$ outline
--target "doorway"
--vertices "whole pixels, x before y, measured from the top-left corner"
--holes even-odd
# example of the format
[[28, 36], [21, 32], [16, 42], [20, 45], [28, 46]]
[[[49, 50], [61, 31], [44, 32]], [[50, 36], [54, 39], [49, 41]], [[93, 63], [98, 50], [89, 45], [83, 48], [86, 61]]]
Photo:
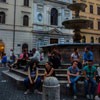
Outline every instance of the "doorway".
[[58, 39], [52, 38], [50, 40], [50, 44], [53, 44], [58, 43]]

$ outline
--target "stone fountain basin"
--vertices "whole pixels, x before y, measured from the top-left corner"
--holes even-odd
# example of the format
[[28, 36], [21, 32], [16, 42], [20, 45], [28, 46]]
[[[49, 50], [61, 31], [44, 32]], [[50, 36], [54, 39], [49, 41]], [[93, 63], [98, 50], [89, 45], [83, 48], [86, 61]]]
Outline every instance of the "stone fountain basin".
[[82, 3], [74, 3], [69, 5], [66, 7], [73, 11], [78, 11], [79, 10], [83, 11], [87, 6], [86, 4]]
[[62, 23], [63, 26], [64, 24], [65, 28], [70, 29], [85, 29], [89, 27], [92, 23], [93, 21], [89, 19], [80, 18], [77, 18], [73, 19], [67, 20], [63, 22]]

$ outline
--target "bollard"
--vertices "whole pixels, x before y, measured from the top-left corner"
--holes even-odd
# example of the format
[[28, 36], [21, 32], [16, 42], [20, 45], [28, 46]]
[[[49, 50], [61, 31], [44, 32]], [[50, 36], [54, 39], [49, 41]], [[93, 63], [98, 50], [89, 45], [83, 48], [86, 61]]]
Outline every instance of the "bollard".
[[58, 80], [56, 79], [58, 78], [52, 77], [48, 77], [44, 80], [43, 87], [43, 96], [42, 100], [60, 100], [60, 85]]

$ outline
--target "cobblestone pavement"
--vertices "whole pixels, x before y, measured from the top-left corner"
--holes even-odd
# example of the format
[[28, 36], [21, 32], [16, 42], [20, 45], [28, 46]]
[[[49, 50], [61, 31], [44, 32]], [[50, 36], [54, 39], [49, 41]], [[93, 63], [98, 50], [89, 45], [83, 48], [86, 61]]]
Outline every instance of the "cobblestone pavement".
[[[15, 85], [13, 84], [12, 83], [12, 82], [3, 78], [1, 73], [2, 71], [8, 69], [6, 68], [0, 68], [0, 100], [42, 100], [42, 95], [36, 94], [33, 93], [28, 95], [24, 95], [24, 90], [21, 90], [17, 89]], [[61, 100], [73, 100], [72, 97], [67, 97], [62, 95], [61, 98]], [[85, 98], [81, 99], [83, 98], [81, 97], [77, 100], [87, 100]]]

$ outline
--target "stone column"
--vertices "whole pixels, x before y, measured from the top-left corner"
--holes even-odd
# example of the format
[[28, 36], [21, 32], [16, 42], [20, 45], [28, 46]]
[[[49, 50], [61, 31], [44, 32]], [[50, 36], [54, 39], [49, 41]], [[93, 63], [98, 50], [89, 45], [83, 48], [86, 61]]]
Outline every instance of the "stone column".
[[58, 80], [56, 79], [58, 78], [52, 77], [48, 77], [44, 80], [43, 87], [43, 96], [42, 100], [60, 100], [60, 85]]

